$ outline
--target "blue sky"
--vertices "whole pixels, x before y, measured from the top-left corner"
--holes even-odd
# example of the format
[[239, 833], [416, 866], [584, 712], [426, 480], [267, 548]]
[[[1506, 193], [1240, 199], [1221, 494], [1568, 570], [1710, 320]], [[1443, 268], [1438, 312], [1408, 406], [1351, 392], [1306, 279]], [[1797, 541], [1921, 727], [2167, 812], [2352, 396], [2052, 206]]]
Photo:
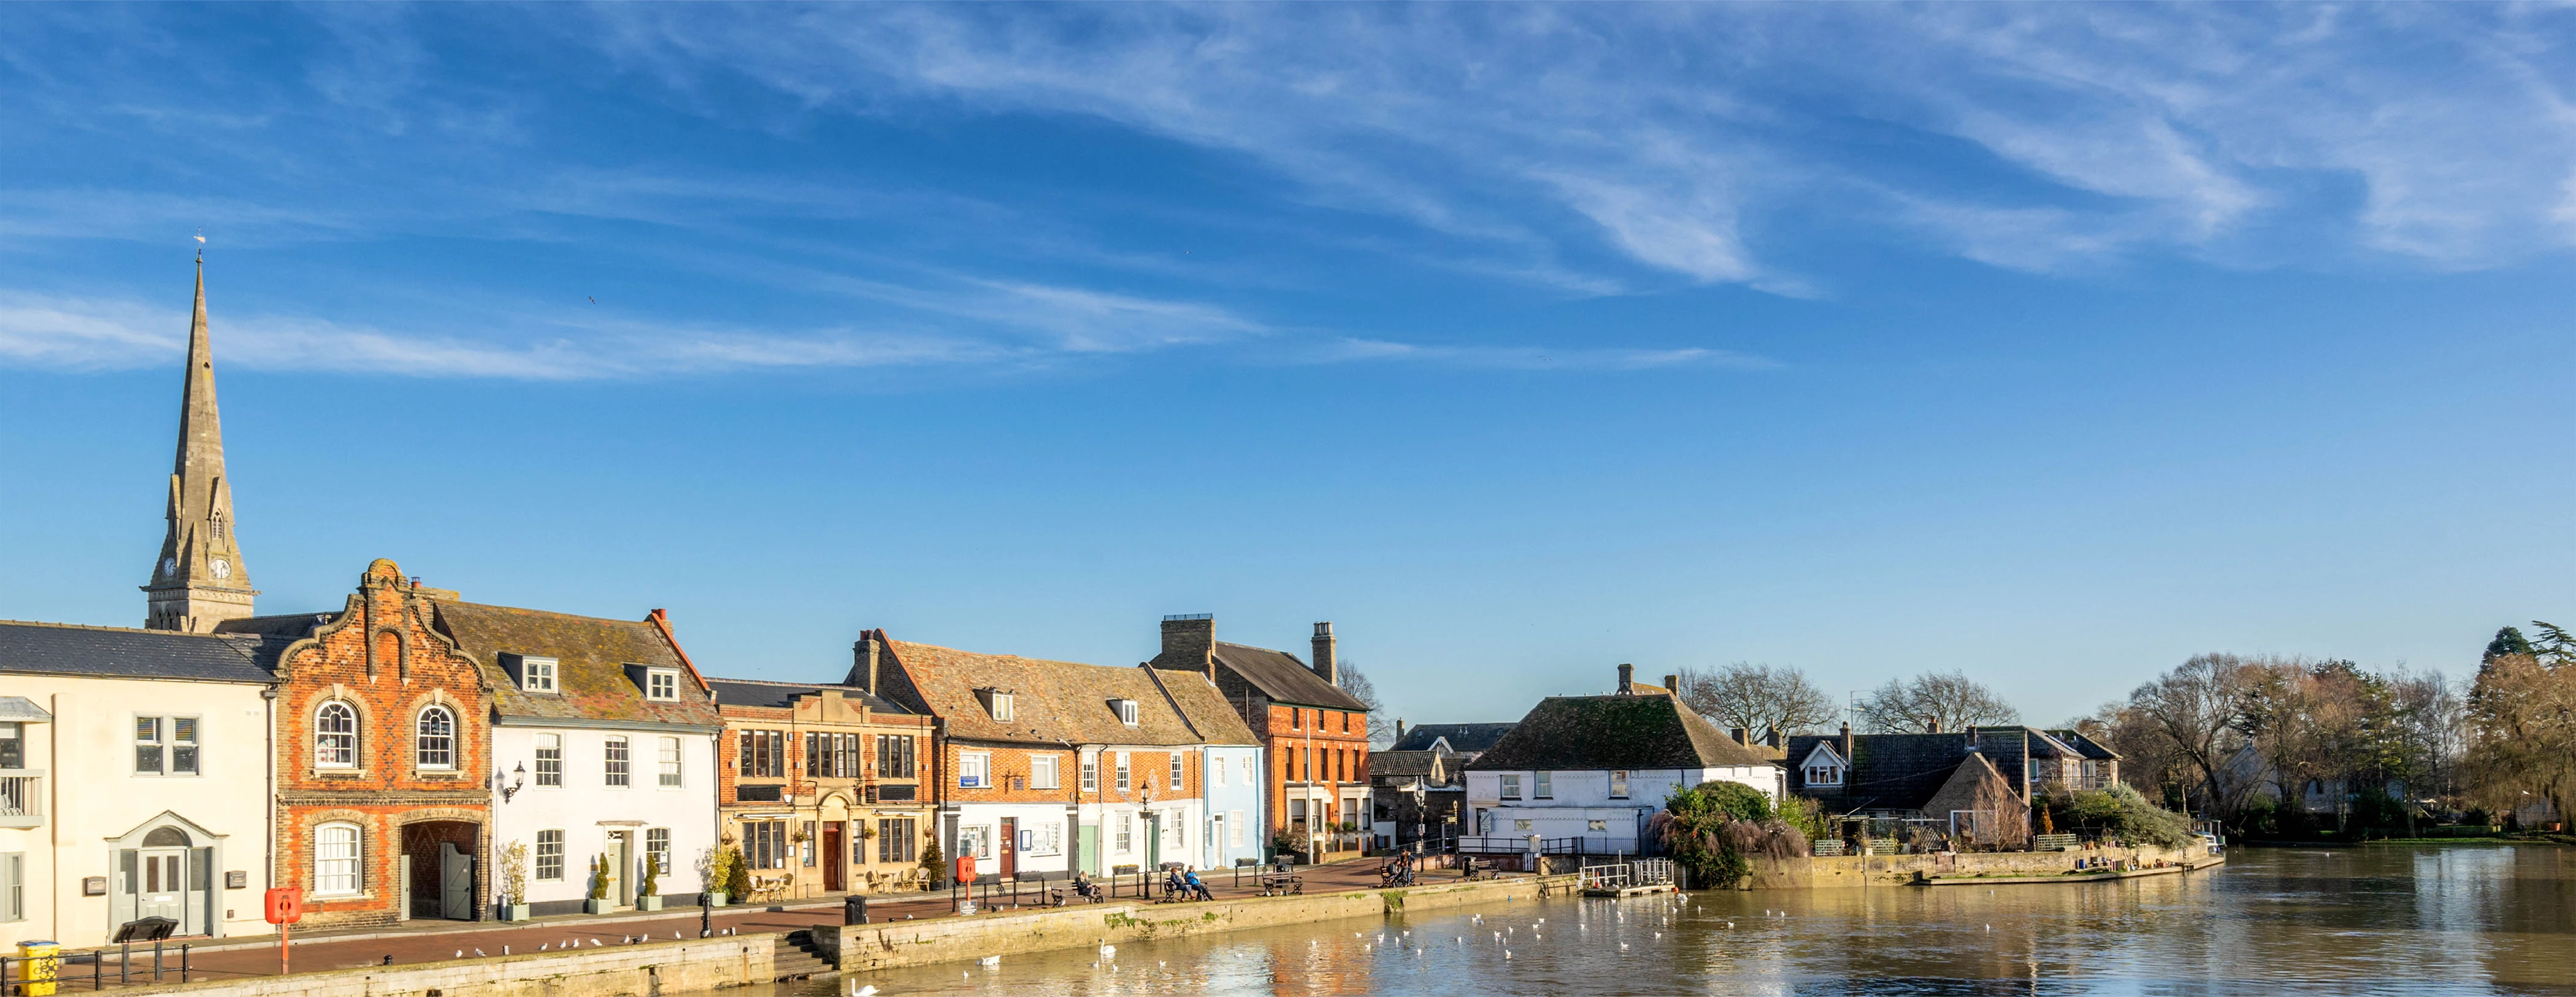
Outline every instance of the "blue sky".
[[478, 600], [625, 617], [668, 606], [694, 655], [725, 675], [837, 677], [860, 627], [953, 646], [1123, 665], [1152, 655], [1161, 613], [1215, 612], [1223, 639], [1301, 649], [1310, 620], [1331, 619], [1397, 714], [1419, 722], [1511, 719], [1541, 694], [1601, 691], [1620, 661], [1651, 674], [1741, 660], [1800, 666], [1836, 696], [1922, 669], [1966, 669], [2045, 722], [2085, 709], [2200, 650], [2296, 653], [2463, 671], [2496, 625], [2570, 615], [2569, 317], [2576, 293], [2576, 10], [2538, 6], [752, 6], [18, 6], [0, 51], [0, 617], [133, 625], [161, 530], [193, 240], [203, 228], [229, 455], [248, 567], [270, 612], [333, 606], [375, 556]]

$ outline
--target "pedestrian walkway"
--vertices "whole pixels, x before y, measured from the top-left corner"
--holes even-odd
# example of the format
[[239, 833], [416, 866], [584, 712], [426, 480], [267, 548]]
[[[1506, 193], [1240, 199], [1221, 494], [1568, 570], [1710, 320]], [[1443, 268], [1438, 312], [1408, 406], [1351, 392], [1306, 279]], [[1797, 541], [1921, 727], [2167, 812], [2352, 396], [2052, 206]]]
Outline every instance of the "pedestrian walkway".
[[[657, 912], [559, 916], [518, 923], [415, 921], [396, 926], [294, 935], [290, 964], [297, 973], [559, 950], [569, 945], [587, 948], [694, 937], [701, 931], [701, 907], [688, 907]], [[716, 934], [776, 934], [843, 923], [843, 899], [833, 896], [764, 907], [715, 907], [706, 921]], [[194, 943], [187, 959], [189, 981], [277, 975], [280, 966], [274, 937]], [[1379, 859], [1360, 859], [1297, 869], [1308, 895], [1379, 888]], [[950, 892], [867, 895], [870, 918], [877, 923], [956, 916]], [[1247, 871], [1238, 887], [1230, 869], [1200, 875], [1219, 899], [1239, 899], [1259, 895], [1258, 877]], [[63, 991], [74, 993], [90, 989], [89, 965], [63, 966]], [[152, 984], [150, 949], [138, 950], [129, 986]], [[176, 943], [164, 947], [164, 983], [180, 980], [180, 956]], [[109, 948], [102, 976], [105, 989], [118, 987], [118, 954]], [[1425, 869], [1417, 882], [1425, 886], [1453, 880], [1456, 872]], [[979, 913], [1005, 913], [1015, 909], [1003, 894], [989, 907], [979, 904]], [[1037, 906], [1044, 887], [1032, 883], [1021, 890], [1028, 907]], [[1147, 902], [1144, 898], [1120, 896], [1113, 903]], [[995, 888], [1007, 895], [1008, 884]]]

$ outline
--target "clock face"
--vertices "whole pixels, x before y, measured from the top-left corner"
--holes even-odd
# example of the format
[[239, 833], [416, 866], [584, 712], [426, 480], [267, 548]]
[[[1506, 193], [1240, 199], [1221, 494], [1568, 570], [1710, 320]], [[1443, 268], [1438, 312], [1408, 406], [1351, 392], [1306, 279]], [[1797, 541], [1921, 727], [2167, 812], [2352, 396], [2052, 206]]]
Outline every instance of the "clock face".
[[166, 576], [175, 574], [177, 567], [175, 558], [165, 558], [161, 565], [161, 573]]
[[218, 579], [227, 579], [231, 569], [228, 561], [219, 558], [210, 561], [210, 568], [214, 577]]

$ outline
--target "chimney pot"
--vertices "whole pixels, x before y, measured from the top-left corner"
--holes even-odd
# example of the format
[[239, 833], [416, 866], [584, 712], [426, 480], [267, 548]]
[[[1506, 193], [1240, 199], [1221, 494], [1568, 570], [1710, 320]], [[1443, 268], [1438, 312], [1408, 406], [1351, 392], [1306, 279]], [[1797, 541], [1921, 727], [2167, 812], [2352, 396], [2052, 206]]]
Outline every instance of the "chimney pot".
[[1669, 691], [1673, 692], [1677, 696], [1679, 692], [1680, 680], [1680, 676], [1676, 674], [1669, 674], [1664, 677], [1664, 687]]

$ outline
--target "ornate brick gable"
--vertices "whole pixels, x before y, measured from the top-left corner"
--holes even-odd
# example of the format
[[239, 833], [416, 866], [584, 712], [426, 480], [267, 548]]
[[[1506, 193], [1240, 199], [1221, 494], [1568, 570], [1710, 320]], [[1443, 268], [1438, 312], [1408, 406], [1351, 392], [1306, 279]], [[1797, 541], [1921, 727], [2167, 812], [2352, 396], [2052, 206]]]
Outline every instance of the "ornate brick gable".
[[[401, 919], [406, 864], [414, 897], [436, 897], [440, 882], [439, 844], [451, 844], [475, 860], [470, 912], [479, 920], [489, 911], [491, 876], [485, 830], [490, 820], [489, 720], [493, 692], [474, 659], [433, 626], [434, 604], [389, 559], [372, 562], [343, 610], [282, 651], [278, 671], [278, 881], [307, 890], [305, 926], [322, 927], [386, 924]], [[327, 827], [357, 829], [355, 889], [326, 889], [316, 847]], [[353, 728], [347, 740], [337, 727], [344, 708]], [[444, 739], [439, 738], [433, 709], [448, 720]], [[335, 729], [323, 730], [327, 709]], [[413, 905], [427, 915], [431, 905]]]

